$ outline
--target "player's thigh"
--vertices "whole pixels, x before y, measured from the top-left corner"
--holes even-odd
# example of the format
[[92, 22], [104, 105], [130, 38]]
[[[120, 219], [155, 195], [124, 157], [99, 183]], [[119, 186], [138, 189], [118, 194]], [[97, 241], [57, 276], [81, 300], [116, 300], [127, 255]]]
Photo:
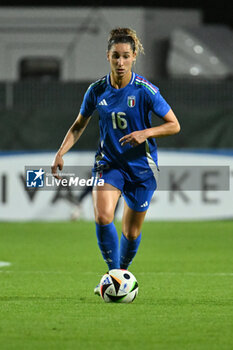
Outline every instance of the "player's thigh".
[[135, 184], [136, 183], [126, 183], [123, 194], [125, 202], [124, 209], [123, 219], [122, 223], [122, 227], [124, 235], [129, 239], [135, 239], [139, 236], [146, 213], [151, 201], [151, 199], [156, 188], [156, 182], [154, 177], [151, 177], [143, 182]]
[[134, 240], [135, 239], [139, 236], [141, 231], [142, 225], [144, 221], [147, 210], [143, 211], [136, 211], [130, 208], [124, 200], [124, 209], [122, 223], [122, 231], [126, 238], [130, 240]]
[[105, 225], [110, 223], [112, 222], [114, 218], [114, 214], [117, 203], [121, 194], [121, 191], [117, 188], [105, 182], [104, 186], [99, 187], [95, 187], [92, 192], [93, 201], [95, 218], [96, 222], [101, 225]]

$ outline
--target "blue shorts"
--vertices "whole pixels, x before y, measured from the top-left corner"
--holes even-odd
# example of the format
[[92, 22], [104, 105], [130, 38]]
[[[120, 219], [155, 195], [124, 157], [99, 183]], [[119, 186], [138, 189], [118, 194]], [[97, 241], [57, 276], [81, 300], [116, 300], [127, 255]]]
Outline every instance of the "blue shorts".
[[142, 212], [147, 210], [154, 192], [157, 188], [157, 184], [154, 176], [152, 176], [148, 179], [143, 182], [131, 182], [125, 178], [123, 174], [120, 169], [110, 168], [111, 169], [101, 170], [100, 172], [93, 174], [99, 178], [104, 179], [104, 182], [112, 185], [120, 190], [127, 204], [132, 210]]

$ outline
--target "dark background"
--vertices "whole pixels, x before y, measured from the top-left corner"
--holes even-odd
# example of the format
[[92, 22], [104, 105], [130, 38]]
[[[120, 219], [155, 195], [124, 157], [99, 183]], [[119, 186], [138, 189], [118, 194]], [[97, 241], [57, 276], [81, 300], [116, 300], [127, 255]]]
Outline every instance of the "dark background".
[[174, 1], [162, 0], [158, 1], [146, 0], [142, 1], [132, 0], [124, 1], [120, 0], [118, 1], [96, 0], [98, 1], [82, 0], [77, 1], [71, 0], [65, 0], [61, 1], [57, 0], [53, 1], [36, 0], [28, 1], [22, 1], [0, 0], [0, 7], [58, 7], [72, 7], [85, 6], [122, 7], [128, 6], [137, 7], [142, 7], [185, 8], [189, 9], [193, 8], [202, 10], [203, 14], [204, 23], [209, 24], [213, 23], [220, 24], [225, 24], [232, 27], [233, 23], [232, 14], [232, 3], [230, 0], [226, 1], [220, 1], [222, 0], [214, 1], [194, 1], [190, 0], [182, 1]]

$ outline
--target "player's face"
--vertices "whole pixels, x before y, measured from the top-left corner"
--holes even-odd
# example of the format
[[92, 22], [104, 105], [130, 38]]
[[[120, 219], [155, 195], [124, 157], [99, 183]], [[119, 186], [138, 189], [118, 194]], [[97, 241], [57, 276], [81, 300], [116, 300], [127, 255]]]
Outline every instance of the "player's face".
[[136, 56], [136, 55], [132, 50], [131, 45], [127, 43], [117, 43], [119, 44], [114, 44], [108, 52], [107, 55], [108, 60], [109, 60], [112, 73], [117, 77], [121, 79], [131, 74], [132, 65], [135, 60]]

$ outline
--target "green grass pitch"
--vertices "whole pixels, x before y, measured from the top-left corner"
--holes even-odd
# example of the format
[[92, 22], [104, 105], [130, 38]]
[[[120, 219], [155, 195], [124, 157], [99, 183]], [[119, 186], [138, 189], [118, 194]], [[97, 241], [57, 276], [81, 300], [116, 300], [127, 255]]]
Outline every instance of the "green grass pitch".
[[[233, 221], [199, 222], [148, 222], [144, 224], [142, 241], [137, 255], [130, 269], [138, 279], [139, 293], [133, 304], [107, 304], [93, 294], [93, 289], [107, 268], [101, 257], [96, 241], [94, 222], [78, 222], [46, 223], [0, 223], [0, 261], [11, 262], [10, 266], [0, 266], [0, 350], [67, 350], [71, 349], [90, 350], [120, 349], [191, 350], [233, 350]], [[117, 224], [119, 232], [121, 227]]]

